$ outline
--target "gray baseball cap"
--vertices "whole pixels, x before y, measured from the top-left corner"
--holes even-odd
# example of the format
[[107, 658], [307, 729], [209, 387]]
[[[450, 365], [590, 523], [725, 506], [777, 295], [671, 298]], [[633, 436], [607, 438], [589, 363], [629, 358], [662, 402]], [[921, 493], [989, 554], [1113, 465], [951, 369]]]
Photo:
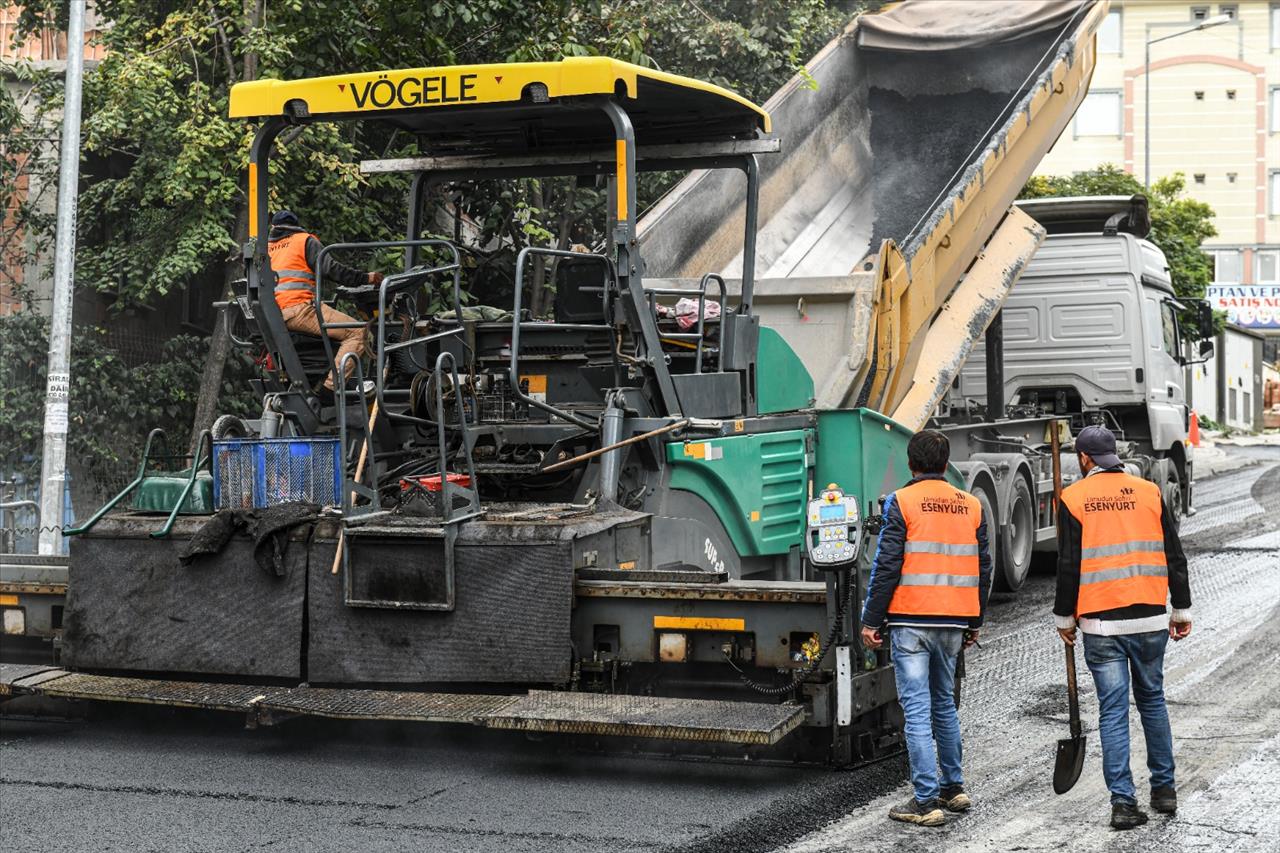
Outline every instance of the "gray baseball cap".
[[1116, 440], [1114, 434], [1104, 426], [1087, 426], [1076, 436], [1075, 445], [1076, 451], [1089, 456], [1095, 463], [1103, 468], [1111, 468], [1121, 465], [1121, 461], [1116, 453]]

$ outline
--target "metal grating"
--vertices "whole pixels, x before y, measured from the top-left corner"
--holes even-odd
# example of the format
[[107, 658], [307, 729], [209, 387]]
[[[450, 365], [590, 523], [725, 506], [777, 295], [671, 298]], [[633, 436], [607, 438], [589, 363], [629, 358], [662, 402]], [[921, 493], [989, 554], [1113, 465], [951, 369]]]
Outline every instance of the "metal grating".
[[62, 670], [46, 664], [24, 664], [0, 663], [0, 696], [7, 696], [30, 692], [31, 685], [26, 682], [30, 680], [38, 684], [43, 680], [38, 676], [47, 675], [54, 678], [67, 674]]
[[74, 673], [42, 686], [38, 692], [51, 697], [137, 703], [229, 711], [250, 711], [257, 701], [287, 692], [289, 688], [249, 685], [160, 680], [107, 676]]
[[0, 696], [35, 693], [54, 698], [136, 703], [234, 712], [277, 713], [345, 719], [475, 724], [491, 728], [598, 736], [603, 735], [772, 746], [803, 723], [803, 706], [709, 700], [544, 691], [532, 691], [526, 695], [461, 694], [336, 688], [286, 687], [146, 679], [65, 672], [45, 666], [0, 664]]
[[300, 687], [262, 701], [259, 705], [261, 710], [345, 719], [392, 720], [431, 722], [475, 723], [478, 717], [500, 711], [522, 697], [503, 695], [434, 693], [398, 691]]
[[508, 706], [484, 716], [478, 722], [491, 728], [590, 735], [609, 735], [709, 742], [772, 745], [803, 723], [804, 708], [797, 705], [774, 705], [728, 701], [541, 691], [532, 691]]

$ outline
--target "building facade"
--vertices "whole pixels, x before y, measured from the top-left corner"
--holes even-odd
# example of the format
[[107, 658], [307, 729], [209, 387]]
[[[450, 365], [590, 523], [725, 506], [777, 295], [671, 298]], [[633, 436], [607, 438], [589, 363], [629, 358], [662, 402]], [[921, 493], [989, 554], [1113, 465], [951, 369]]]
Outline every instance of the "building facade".
[[1210, 298], [1235, 324], [1271, 335], [1280, 335], [1280, 1], [1194, 2], [1170, 0], [1112, 0], [1110, 12], [1098, 35], [1098, 60], [1090, 91], [1075, 118], [1037, 170], [1041, 174], [1069, 174], [1113, 162], [1146, 183], [1181, 171], [1186, 177], [1188, 194], [1213, 206], [1218, 235], [1204, 245], [1215, 262]]

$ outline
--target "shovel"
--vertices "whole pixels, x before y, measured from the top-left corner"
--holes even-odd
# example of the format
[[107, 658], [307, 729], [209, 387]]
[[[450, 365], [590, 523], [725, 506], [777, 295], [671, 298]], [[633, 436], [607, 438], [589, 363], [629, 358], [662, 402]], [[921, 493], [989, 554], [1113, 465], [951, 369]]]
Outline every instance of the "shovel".
[[[1085, 739], [1082, 733], [1079, 711], [1074, 646], [1065, 644], [1070, 727], [1071, 738], [1058, 740], [1053, 780], [1053, 788], [1056, 794], [1064, 794], [1072, 788], [1081, 774], [1085, 752]], [[1051, 425], [1051, 448], [1053, 468], [1055, 521], [1057, 521], [1062, 488], [1059, 423], [1055, 420]]]
[[1058, 740], [1053, 778], [1053, 789], [1056, 794], [1064, 794], [1072, 788], [1081, 775], [1085, 753], [1085, 738], [1082, 733], [1079, 710], [1074, 650], [1073, 646], [1064, 644], [1066, 655], [1070, 729], [1071, 737]]

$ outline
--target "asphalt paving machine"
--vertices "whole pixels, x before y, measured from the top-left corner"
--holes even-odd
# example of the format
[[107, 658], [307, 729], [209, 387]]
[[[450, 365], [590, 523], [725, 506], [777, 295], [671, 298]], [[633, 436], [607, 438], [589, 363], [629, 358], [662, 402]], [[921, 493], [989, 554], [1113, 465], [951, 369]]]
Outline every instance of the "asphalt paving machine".
[[[927, 1], [859, 19], [814, 61], [831, 88], [786, 87], [764, 109], [713, 85], [604, 58], [394, 71], [236, 85], [230, 114], [257, 123], [249, 161], [250, 230], [236, 341], [263, 353], [260, 419], [219, 422], [183, 472], [163, 474], [145, 458], [132, 485], [74, 533], [60, 668], [4, 668], [0, 692], [210, 708], [244, 713], [253, 727], [301, 716], [463, 723], [501, 729], [638, 739], [651, 748], [856, 764], [899, 745], [900, 717], [886, 656], [858, 646], [858, 607], [865, 590], [880, 498], [907, 479], [904, 444], [946, 387], [1044, 233], [1009, 204], [1084, 96], [1102, 6], [1067, 2], [1032, 17], [999, 3], [1013, 25], [994, 37], [988, 20], [969, 21], [938, 45]], [[318, 272], [314, 300], [353, 306], [370, 335], [371, 358], [330, 399], [315, 389], [343, 369], [328, 338], [290, 334], [277, 307], [265, 240], [273, 146], [283, 132], [315, 122], [382, 122], [417, 138], [420, 156], [362, 163], [365, 172], [411, 172], [404, 241], [329, 245], [324, 252], [397, 251], [404, 269], [367, 288], [333, 289]], [[428, 202], [435, 187], [559, 175], [603, 185], [608, 221], [593, 253], [526, 247], [516, 257], [508, 306], [468, 306], [466, 248], [433, 236]], [[637, 175], [656, 170], [692, 173], [642, 224], [637, 213]], [[555, 271], [550, 317], [532, 317], [522, 304], [528, 272], [538, 257]], [[944, 354], [928, 335], [937, 318], [965, 317]], [[818, 115], [794, 143], [770, 115]], [[191, 554], [220, 518], [228, 526], [215, 549]], [[841, 359], [815, 372], [815, 353], [836, 339]], [[907, 154], [928, 159], [912, 180]], [[903, 146], [904, 128], [927, 139]]]

